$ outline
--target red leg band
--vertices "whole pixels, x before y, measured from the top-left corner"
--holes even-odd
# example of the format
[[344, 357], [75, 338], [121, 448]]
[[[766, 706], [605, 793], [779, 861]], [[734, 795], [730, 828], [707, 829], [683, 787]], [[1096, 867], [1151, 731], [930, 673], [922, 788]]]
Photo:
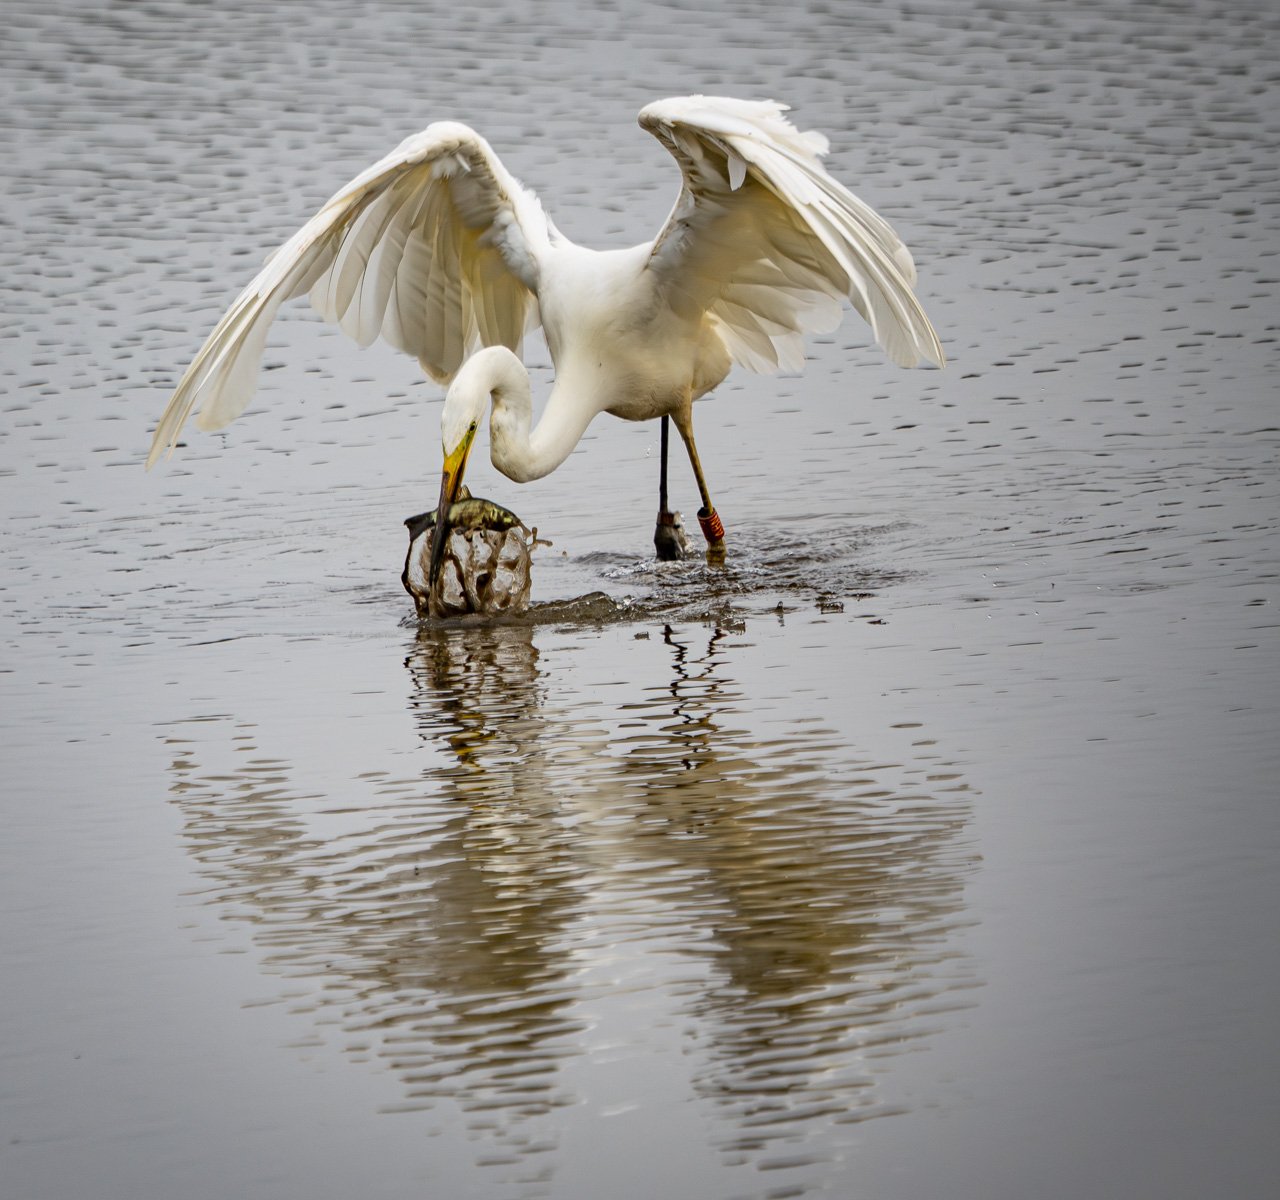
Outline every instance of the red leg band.
[[710, 543], [722, 541], [724, 537], [724, 528], [717, 510], [712, 509], [709, 514], [705, 508], [698, 511], [698, 520], [705, 538]]

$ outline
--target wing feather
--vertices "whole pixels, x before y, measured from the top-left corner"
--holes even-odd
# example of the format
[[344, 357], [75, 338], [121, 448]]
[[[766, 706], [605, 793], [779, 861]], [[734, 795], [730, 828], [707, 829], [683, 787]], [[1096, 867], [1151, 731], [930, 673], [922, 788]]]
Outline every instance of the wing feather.
[[684, 177], [682, 193], [652, 248], [650, 268], [662, 275], [670, 303], [688, 316], [702, 310], [715, 323], [735, 361], [756, 370], [797, 369], [802, 361], [802, 334], [831, 331], [839, 321], [838, 300], [847, 299], [868, 324], [890, 358], [901, 365], [946, 361], [939, 339], [912, 290], [917, 277], [912, 256], [887, 222], [829, 175], [818, 160], [828, 147], [821, 134], [799, 131], [784, 117], [785, 107], [775, 103], [696, 96], [659, 101], [641, 110], [640, 125], [658, 138], [676, 158]]
[[447, 382], [477, 345], [503, 344], [516, 350], [527, 327], [536, 321], [539, 263], [556, 235], [535, 196], [508, 174], [486, 141], [464, 125], [442, 121], [409, 138], [342, 188], [292, 237], [274, 253], [217, 324], [180, 381], [155, 430], [147, 466], [175, 444], [187, 419], [197, 409], [200, 428], [219, 429], [242, 413], [253, 393], [269, 327], [284, 301], [309, 292], [314, 308], [364, 346], [379, 338], [417, 358], [436, 381]]

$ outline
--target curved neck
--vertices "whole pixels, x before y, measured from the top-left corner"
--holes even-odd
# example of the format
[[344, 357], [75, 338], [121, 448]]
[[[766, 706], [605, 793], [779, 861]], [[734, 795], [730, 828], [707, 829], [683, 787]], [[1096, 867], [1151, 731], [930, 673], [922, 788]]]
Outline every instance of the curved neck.
[[591, 405], [577, 402], [559, 384], [553, 389], [541, 418], [532, 431], [532, 396], [528, 373], [513, 353], [493, 354], [488, 365], [492, 372], [489, 390], [492, 400], [490, 419], [491, 461], [502, 474], [517, 482], [527, 482], [543, 477], [557, 468], [572, 452], [596, 411]]

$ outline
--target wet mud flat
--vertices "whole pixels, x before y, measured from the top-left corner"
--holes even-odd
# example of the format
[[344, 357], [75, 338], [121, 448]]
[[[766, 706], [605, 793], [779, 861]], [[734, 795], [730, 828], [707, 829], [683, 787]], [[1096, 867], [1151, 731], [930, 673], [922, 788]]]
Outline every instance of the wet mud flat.
[[[0, 57], [8, 324], [0, 334], [0, 756], [2, 760], [0, 1192], [24, 1197], [420, 1195], [507, 1197], [1269, 1195], [1276, 1087], [1277, 680], [1276, 155], [1276, 18], [1257, 5], [1094, 4], [601, 11], [510, 4], [471, 17], [397, 5], [186, 5], [56, 5], [15, 7]], [[802, 378], [735, 376], [695, 413], [704, 462], [729, 534], [727, 566], [652, 562], [658, 430], [601, 420], [559, 472], [518, 489], [475, 454], [468, 479], [555, 542], [535, 563], [531, 612], [497, 624], [419, 622], [400, 584], [405, 515], [433, 505], [439, 477], [439, 393], [386, 348], [356, 349], [295, 305], [275, 331], [255, 406], [225, 435], [190, 434], [171, 462], [144, 476], [145, 444], [178, 372], [255, 265], [337, 186], [408, 132], [446, 115], [472, 122], [577, 239], [623, 245], [649, 237], [674, 199], [674, 168], [633, 122], [647, 100], [693, 90], [775, 96], [833, 140], [832, 170], [893, 222], [917, 256], [923, 298], [951, 358], [946, 372], [901, 372], [883, 363], [854, 319], [816, 343]], [[535, 403], [549, 388], [548, 357], [532, 340]], [[691, 482], [674, 468], [675, 506], [696, 508]], [[519, 82], [494, 88], [493, 57]]]

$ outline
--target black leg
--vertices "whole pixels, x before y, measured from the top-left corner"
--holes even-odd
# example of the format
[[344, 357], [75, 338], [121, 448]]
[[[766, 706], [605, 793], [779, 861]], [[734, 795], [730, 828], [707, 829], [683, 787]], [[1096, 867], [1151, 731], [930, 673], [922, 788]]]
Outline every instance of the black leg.
[[659, 513], [668, 513], [668, 462], [669, 440], [669, 417], [665, 415], [661, 418], [660, 433], [660, 498]]
[[656, 555], [659, 561], [678, 561], [687, 556], [688, 545], [679, 514], [669, 511], [667, 481], [669, 437], [669, 418], [664, 415], [661, 419], [661, 438], [659, 495], [659, 509], [654, 537]]

